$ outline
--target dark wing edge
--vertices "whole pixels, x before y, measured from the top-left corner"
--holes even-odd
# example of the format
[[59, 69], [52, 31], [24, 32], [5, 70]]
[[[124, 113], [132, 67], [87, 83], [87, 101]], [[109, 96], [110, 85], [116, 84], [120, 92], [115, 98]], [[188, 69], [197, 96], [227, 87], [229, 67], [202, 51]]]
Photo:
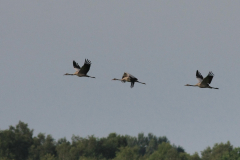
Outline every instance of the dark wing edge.
[[134, 81], [138, 81], [139, 80], [135, 77], [131, 77], [130, 75], [130, 80], [136, 82]]
[[214, 76], [215, 75], [211, 72], [213, 71], [210, 71], [207, 77], [208, 77], [208, 84], [210, 84]]
[[82, 67], [80, 71], [80, 73], [85, 74], [87, 74], [90, 69], [91, 63], [91, 61], [87, 59], [85, 59], [84, 65]]
[[199, 71], [197, 69], [196, 74], [196, 78], [204, 79], [203, 78], [203, 77]]
[[73, 59], [73, 67], [80, 70], [82, 68], [77, 64], [79, 63], [76, 63]]

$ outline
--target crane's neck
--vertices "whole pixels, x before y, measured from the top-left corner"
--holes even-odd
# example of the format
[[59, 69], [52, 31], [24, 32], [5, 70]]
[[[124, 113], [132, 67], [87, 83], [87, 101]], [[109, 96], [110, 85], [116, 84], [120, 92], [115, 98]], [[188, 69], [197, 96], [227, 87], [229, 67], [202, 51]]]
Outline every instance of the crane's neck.
[[66, 73], [66, 74], [63, 75], [75, 75], [77, 74], [73, 74]]
[[119, 79], [115, 78], [111, 80], [117, 80], [122, 81], [122, 79]]
[[199, 86], [197, 84], [195, 85], [186, 84], [185, 86], [192, 86], [194, 87]]

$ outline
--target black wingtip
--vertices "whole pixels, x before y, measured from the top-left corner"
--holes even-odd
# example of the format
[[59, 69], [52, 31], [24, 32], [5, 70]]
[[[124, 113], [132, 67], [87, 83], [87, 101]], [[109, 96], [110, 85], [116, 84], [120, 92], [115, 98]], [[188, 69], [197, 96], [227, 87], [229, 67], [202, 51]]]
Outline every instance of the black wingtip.
[[87, 59], [85, 59], [85, 64], [91, 64], [91, 61]]

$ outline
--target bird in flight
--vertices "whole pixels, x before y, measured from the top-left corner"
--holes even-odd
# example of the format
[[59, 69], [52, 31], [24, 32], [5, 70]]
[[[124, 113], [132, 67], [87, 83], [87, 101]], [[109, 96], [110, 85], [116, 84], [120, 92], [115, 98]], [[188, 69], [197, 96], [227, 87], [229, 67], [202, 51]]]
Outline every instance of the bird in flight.
[[214, 89], [218, 89], [220, 88], [215, 88], [210, 86], [209, 84], [210, 84], [214, 76], [214, 74], [210, 71], [208, 75], [204, 78], [203, 77], [199, 71], [197, 69], [196, 73], [196, 77], [198, 80], [200, 82], [194, 85], [187, 84], [184, 86], [198, 86], [200, 88], [209, 88]]
[[71, 74], [67, 73], [63, 75], [75, 75], [79, 77], [87, 77], [94, 78], [96, 77], [92, 77], [88, 75], [87, 74], [90, 69], [91, 63], [91, 61], [87, 59], [85, 59], [85, 62], [83, 66], [81, 68], [73, 59], [73, 66], [76, 71], [74, 74]]
[[123, 77], [122, 75], [122, 79], [117, 79], [115, 78], [111, 80], [118, 80], [124, 83], [127, 82], [131, 82], [131, 86], [129, 87], [133, 88], [134, 87], [134, 83], [137, 82], [138, 83], [145, 84], [147, 83], [139, 82], [137, 78], [132, 75], [128, 73], [124, 72]]

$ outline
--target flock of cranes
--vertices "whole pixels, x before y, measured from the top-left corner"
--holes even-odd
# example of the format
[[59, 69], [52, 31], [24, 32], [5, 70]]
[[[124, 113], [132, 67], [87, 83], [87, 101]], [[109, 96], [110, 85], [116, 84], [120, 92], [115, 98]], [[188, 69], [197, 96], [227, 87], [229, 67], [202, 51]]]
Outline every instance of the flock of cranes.
[[[211, 82], [214, 76], [214, 75], [211, 71], [204, 79], [203, 77], [199, 71], [197, 69], [196, 73], [196, 77], [198, 80], [200, 82], [194, 85], [187, 84], [184, 86], [196, 86], [200, 88], [206, 88], [217, 89], [219, 88], [212, 87], [209, 85]], [[81, 68], [74, 60], [73, 62], [73, 66], [76, 71], [74, 74], [71, 74], [67, 73], [63, 75], [75, 75], [79, 77], [84, 77], [95, 78], [88, 75], [87, 74], [90, 69], [91, 65], [91, 61], [87, 59], [86, 58], [84, 64]], [[139, 82], [137, 78], [132, 75], [128, 73], [124, 72], [122, 79], [119, 79], [115, 78], [111, 80], [118, 80], [124, 83], [126, 82], [130, 82], [131, 84], [131, 86], [129, 87], [133, 88], [135, 82], [142, 84], [146, 84], [147, 83]]]

